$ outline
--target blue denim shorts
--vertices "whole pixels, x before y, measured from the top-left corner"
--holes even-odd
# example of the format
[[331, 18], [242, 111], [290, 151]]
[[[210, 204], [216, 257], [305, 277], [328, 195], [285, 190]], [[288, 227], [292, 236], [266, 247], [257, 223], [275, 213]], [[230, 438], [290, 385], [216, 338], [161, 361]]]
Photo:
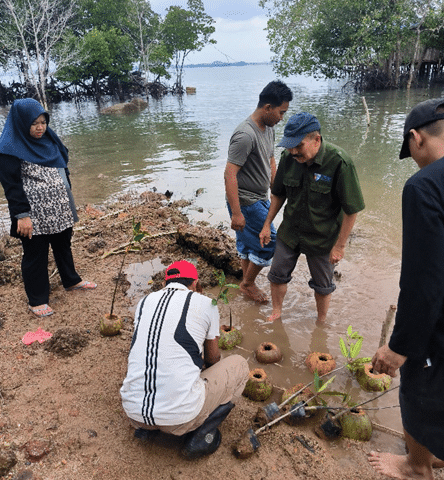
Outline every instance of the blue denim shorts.
[[[262, 267], [269, 266], [271, 263], [275, 248], [276, 240], [276, 230], [273, 224], [271, 226], [271, 239], [269, 243], [262, 248], [259, 240], [259, 236], [268, 213], [270, 205], [270, 200], [265, 201], [258, 201], [251, 205], [245, 206], [241, 206], [241, 211], [245, 219], [246, 223], [243, 231], [236, 231], [236, 245], [238, 253], [241, 259], [248, 260], [257, 265]], [[229, 204], [227, 203], [228, 210], [231, 218], [232, 213]]]

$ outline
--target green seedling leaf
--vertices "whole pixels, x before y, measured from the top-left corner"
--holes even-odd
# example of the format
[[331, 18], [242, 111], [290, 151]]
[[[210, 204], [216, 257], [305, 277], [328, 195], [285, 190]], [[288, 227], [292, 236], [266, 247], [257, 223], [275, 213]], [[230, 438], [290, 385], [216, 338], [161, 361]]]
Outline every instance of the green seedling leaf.
[[362, 347], [363, 342], [363, 338], [361, 337], [355, 344], [351, 345], [350, 350], [350, 356], [353, 358], [357, 357]]
[[134, 237], [134, 241], [136, 242], [140, 242], [145, 236], [145, 234], [144, 233], [140, 233], [138, 234]]
[[[327, 387], [329, 385], [334, 381], [335, 377], [336, 376], [333, 376], [321, 386], [320, 387], [320, 388], [316, 390], [318, 394], [324, 391]], [[327, 393], [326, 391], [325, 393]]]
[[319, 377], [318, 372], [319, 371], [315, 370], [314, 375], [314, 388], [316, 392], [318, 392], [320, 387], [321, 387], [322, 383]]
[[212, 305], [217, 305], [217, 300], [216, 299], [212, 299]]
[[229, 288], [238, 289], [239, 287], [239, 285], [235, 284], [226, 284], [225, 286]]
[[355, 340], [364, 338], [357, 332], [354, 332], [350, 337], [351, 340]]
[[339, 340], [339, 344], [342, 355], [346, 358], [350, 357], [349, 356], [349, 352], [347, 348], [343, 339], [341, 337]]
[[351, 336], [353, 332], [352, 330], [352, 326], [350, 324], [349, 327], [347, 329], [347, 335], [350, 336]]

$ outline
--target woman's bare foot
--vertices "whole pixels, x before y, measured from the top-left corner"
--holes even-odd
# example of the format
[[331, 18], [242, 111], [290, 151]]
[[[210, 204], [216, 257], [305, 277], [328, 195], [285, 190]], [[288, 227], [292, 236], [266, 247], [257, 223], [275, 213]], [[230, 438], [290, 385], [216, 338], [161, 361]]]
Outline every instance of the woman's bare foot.
[[415, 472], [408, 462], [408, 455], [397, 455], [389, 453], [380, 453], [371, 451], [368, 457], [368, 459], [372, 467], [378, 472], [391, 478], [406, 480], [416, 479], [421, 480], [433, 480], [433, 474], [426, 472], [422, 474]]
[[245, 286], [242, 282], [239, 286], [239, 290], [253, 300], [259, 303], [260, 303], [264, 304], [269, 302], [267, 295], [254, 284]]
[[281, 311], [273, 311], [271, 315], [267, 318], [267, 321], [272, 322], [273, 322], [281, 318]]

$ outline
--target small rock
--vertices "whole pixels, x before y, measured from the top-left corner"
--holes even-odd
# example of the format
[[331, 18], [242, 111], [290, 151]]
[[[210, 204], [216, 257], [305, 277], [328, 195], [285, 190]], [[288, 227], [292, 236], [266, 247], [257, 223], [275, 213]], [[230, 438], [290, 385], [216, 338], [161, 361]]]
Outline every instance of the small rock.
[[88, 243], [88, 244], [86, 247], [87, 251], [90, 253], [94, 253], [101, 249], [103, 249], [106, 245], [106, 241], [102, 239], [95, 239]]
[[33, 462], [37, 462], [38, 461], [50, 452], [51, 448], [50, 447], [50, 442], [46, 440], [41, 440], [37, 439], [35, 440], [31, 440], [27, 442], [24, 446], [25, 454], [28, 459]]
[[38, 477], [30, 470], [22, 470], [18, 472], [14, 478], [13, 476], [13, 480], [38, 480]]
[[15, 454], [12, 450], [8, 450], [0, 449], [0, 476], [3, 476], [7, 474], [14, 466], [17, 462], [17, 459]]
[[98, 435], [96, 431], [91, 429], [88, 429], [87, 431], [88, 437], [93, 438], [97, 437], [97, 435]]

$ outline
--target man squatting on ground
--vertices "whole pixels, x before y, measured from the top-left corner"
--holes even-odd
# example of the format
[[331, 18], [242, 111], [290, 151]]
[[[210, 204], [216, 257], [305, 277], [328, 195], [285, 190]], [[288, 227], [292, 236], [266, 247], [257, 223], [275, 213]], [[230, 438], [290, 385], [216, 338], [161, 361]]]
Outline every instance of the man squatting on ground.
[[364, 203], [358, 179], [354, 165], [347, 153], [340, 148], [323, 140], [320, 133], [321, 126], [316, 117], [304, 111], [289, 118], [284, 130], [284, 136], [278, 145], [287, 149], [282, 153], [276, 176], [271, 191], [271, 205], [260, 235], [260, 244], [266, 246], [272, 239], [271, 222], [287, 200], [283, 216], [283, 220], [278, 230], [276, 248], [268, 278], [271, 284], [272, 312], [268, 321], [273, 321], [281, 317], [283, 301], [294, 269], [301, 253], [306, 255], [311, 277], [309, 285], [314, 291], [318, 321], [322, 323], [326, 320], [331, 294], [336, 288], [333, 281], [334, 265], [343, 258], [346, 243], [355, 222], [358, 212], [364, 209]]
[[379, 472], [393, 478], [433, 480], [432, 467], [444, 467], [444, 98], [427, 100], [415, 106], [406, 119], [404, 129], [404, 139], [399, 158], [412, 157], [421, 169], [405, 183], [402, 198], [403, 238], [400, 288], [395, 325], [389, 343], [378, 350], [372, 360], [374, 371], [394, 376], [399, 367], [401, 376], [399, 398], [405, 438], [408, 450], [408, 455], [371, 452], [369, 460], [373, 467]]
[[157, 430], [179, 436], [187, 434], [181, 453], [187, 458], [197, 458], [213, 453], [220, 446], [221, 434], [217, 427], [227, 416], [242, 393], [249, 374], [248, 362], [240, 355], [232, 355], [221, 360], [218, 346], [219, 330], [219, 315], [217, 306], [212, 305], [211, 299], [197, 292], [202, 292], [195, 265], [183, 260], [174, 263], [167, 268], [165, 277], [166, 285], [162, 290], [150, 294], [141, 300], [136, 308], [133, 338], [129, 354], [127, 375], [120, 390], [123, 407], [133, 426], [137, 429], [135, 435], [142, 438], [147, 434], [146, 430]]
[[259, 233], [267, 215], [270, 204], [268, 190], [273, 183], [276, 172], [276, 164], [274, 156], [274, 145], [275, 135], [273, 127], [282, 119], [292, 99], [292, 91], [281, 81], [272, 81], [262, 90], [256, 110], [236, 128], [230, 140], [227, 163], [224, 175], [227, 204], [231, 219], [231, 228], [236, 231], [236, 244], [242, 267], [243, 277], [239, 287], [241, 292], [257, 302], [264, 303], [268, 301], [266, 294], [258, 288], [255, 282], [257, 276], [263, 267], [270, 265], [275, 247], [276, 230], [271, 225], [271, 238], [269, 244], [263, 249], [259, 242]]

